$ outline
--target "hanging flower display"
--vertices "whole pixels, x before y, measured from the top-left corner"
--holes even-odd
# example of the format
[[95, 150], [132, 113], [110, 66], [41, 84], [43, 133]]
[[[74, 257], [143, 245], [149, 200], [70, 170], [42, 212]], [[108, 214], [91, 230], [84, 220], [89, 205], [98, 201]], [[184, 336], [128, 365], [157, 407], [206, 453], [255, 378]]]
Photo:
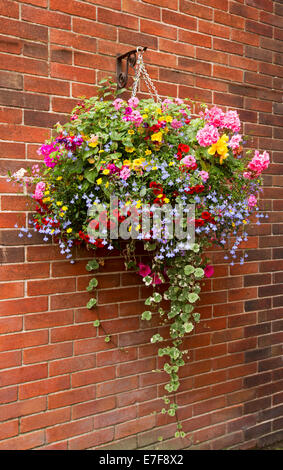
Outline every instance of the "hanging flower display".
[[[207, 248], [216, 245], [225, 248], [230, 244], [227, 254], [233, 265], [238, 245], [248, 237], [246, 229], [253, 212], [259, 218], [264, 216], [258, 212], [258, 195], [262, 182], [261, 173], [269, 166], [269, 153], [256, 151], [252, 158], [243, 153], [240, 121], [236, 111], [224, 111], [215, 106], [192, 116], [189, 100], [173, 99], [139, 99], [135, 96], [126, 101], [119, 97], [108, 99], [109, 93], [104, 86], [104, 95], [83, 100], [73, 111], [70, 122], [56, 126], [57, 136], [40, 147], [39, 152], [45, 162], [42, 168], [35, 166], [27, 171], [22, 169], [10, 176], [10, 180], [24, 183], [33, 188], [31, 198], [37, 203], [32, 220], [34, 230], [43, 234], [45, 240], [52, 238], [59, 243], [62, 253], [72, 262], [72, 250], [74, 246], [83, 245], [94, 251], [93, 257], [86, 266], [89, 272], [100, 268], [95, 255], [95, 250], [102, 247], [109, 251], [122, 245], [125, 252], [127, 267], [135, 268], [146, 286], [151, 286], [150, 294], [145, 303], [147, 309], [142, 315], [142, 320], [151, 320], [153, 314], [158, 313], [169, 326], [170, 342], [159, 334], [152, 336], [151, 343], [160, 343], [158, 355], [165, 358], [163, 367], [170, 377], [165, 389], [168, 393], [177, 391], [179, 384], [178, 370], [184, 363], [183, 337], [193, 330], [200, 317], [194, 307], [199, 299], [203, 278], [213, 276], [214, 269], [205, 255]], [[136, 264], [134, 246], [142, 242], [148, 255], [143, 263]], [[86, 290], [94, 293], [87, 305], [90, 309], [95, 307], [97, 281], [94, 277]], [[177, 406], [165, 397], [168, 408], [161, 411], [174, 416]], [[239, 262], [244, 263], [244, 255]]]

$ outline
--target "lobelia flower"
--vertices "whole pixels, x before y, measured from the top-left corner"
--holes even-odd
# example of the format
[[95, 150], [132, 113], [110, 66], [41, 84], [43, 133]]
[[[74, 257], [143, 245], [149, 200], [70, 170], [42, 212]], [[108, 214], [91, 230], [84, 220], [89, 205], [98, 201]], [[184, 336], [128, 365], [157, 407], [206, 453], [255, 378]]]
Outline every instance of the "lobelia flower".
[[144, 265], [146, 264], [139, 263], [139, 275], [143, 276], [141, 277], [145, 277], [147, 276], [151, 273], [151, 269], [150, 269], [149, 265]]

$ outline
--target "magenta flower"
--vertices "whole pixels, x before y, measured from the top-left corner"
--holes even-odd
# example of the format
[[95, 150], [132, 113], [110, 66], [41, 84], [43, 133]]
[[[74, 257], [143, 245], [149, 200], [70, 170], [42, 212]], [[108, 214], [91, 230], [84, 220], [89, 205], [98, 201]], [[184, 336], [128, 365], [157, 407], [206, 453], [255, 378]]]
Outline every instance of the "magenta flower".
[[155, 272], [152, 277], [153, 281], [153, 284], [156, 285], [161, 284], [162, 282], [157, 273], [156, 275]]
[[140, 270], [139, 268], [139, 275], [143, 276], [141, 277], [145, 277], [147, 276], [151, 273], [151, 269], [150, 269], [149, 265], [147, 265], [140, 263], [139, 266]]
[[213, 266], [209, 265], [207, 265], [204, 269], [205, 277], [209, 278], [210, 277], [214, 274], [214, 270]]

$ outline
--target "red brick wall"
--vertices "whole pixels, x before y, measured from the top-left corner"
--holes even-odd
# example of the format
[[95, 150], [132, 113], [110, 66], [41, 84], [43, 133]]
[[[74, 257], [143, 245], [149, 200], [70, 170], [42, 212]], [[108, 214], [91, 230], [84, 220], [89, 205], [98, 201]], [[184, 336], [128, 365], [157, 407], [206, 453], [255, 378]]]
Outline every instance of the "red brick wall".
[[[151, 372], [157, 367], [156, 350], [148, 341], [159, 324], [147, 325], [139, 319], [147, 293], [136, 275], [123, 271], [123, 260], [116, 255], [106, 261], [99, 275], [98, 311], [106, 331], [91, 326], [97, 314], [86, 309], [88, 275], [85, 268], [88, 253], [78, 252], [78, 262], [72, 265], [61, 256], [56, 246], [46, 246], [41, 238], [19, 239], [13, 224], [26, 224], [26, 200], [1, 176], [0, 254], [0, 449], [31, 449], [142, 448], [156, 445], [159, 435], [165, 439], [159, 448], [249, 449], [282, 439], [282, 338], [280, 330], [283, 307], [282, 243], [283, 239], [282, 138], [282, 37], [283, 7], [281, 1], [263, 0], [88, 0], [0, 0], [0, 172], [3, 176], [9, 168], [13, 171], [38, 159], [36, 149], [50, 134], [50, 129], [59, 119], [63, 122], [80, 95], [95, 95], [98, 79], [115, 71], [115, 55], [140, 45], [149, 47], [144, 59], [161, 95], [179, 96], [237, 109], [244, 124], [244, 132], [253, 136], [251, 146], [270, 151], [272, 163], [265, 178], [264, 207], [270, 215], [261, 226], [252, 226], [248, 248], [249, 256], [247, 264], [232, 267], [224, 261], [222, 252], [214, 252], [215, 276], [206, 282], [201, 301], [202, 320], [195, 333], [186, 340], [190, 358], [183, 370], [181, 387], [177, 397], [180, 419], [189, 438], [179, 442], [174, 438], [175, 422], [153, 412], [162, 406], [164, 375]], [[104, 342], [105, 332], [111, 334], [115, 344]]]

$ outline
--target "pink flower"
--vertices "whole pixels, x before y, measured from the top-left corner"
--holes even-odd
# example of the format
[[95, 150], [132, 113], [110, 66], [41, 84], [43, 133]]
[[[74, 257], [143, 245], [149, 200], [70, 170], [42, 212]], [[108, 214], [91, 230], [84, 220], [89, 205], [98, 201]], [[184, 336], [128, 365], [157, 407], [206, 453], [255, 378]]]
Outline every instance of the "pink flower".
[[43, 182], [38, 182], [36, 186], [35, 191], [32, 197], [37, 200], [41, 200], [43, 198], [45, 189], [45, 183]]
[[197, 137], [198, 142], [201, 146], [206, 147], [211, 145], [217, 142], [220, 136], [219, 135], [218, 131], [214, 126], [207, 124], [202, 128], [197, 133], [196, 139]]
[[249, 172], [244, 172], [243, 175], [244, 178], [248, 179], [252, 179], [252, 174]]
[[257, 199], [254, 195], [250, 195], [248, 201], [248, 207], [250, 208], [254, 207], [257, 203]]
[[234, 150], [240, 147], [240, 143], [242, 140], [242, 135], [238, 134], [236, 134], [232, 136], [228, 144], [228, 146]]
[[141, 263], [139, 265], [140, 270], [139, 268], [139, 276], [140, 274], [143, 278], [144, 277], [148, 276], [151, 272], [151, 270], [149, 266]]
[[184, 100], [179, 98], [175, 98], [175, 104], [176, 102], [179, 106], [180, 105], [184, 103]]
[[188, 168], [192, 168], [195, 169], [196, 167], [196, 160], [194, 156], [190, 155], [187, 155], [179, 162], [184, 165]]
[[154, 286], [155, 285], [158, 285], [162, 283], [161, 279], [159, 278], [158, 274], [156, 274], [154, 273], [152, 277], [153, 281]]
[[132, 98], [131, 97], [128, 101], [129, 106], [134, 107], [132, 108], [136, 108], [137, 107], [139, 103], [139, 99], [136, 97]]
[[207, 265], [204, 269], [205, 277], [210, 277], [214, 274], [214, 270], [213, 266], [209, 265]]
[[228, 129], [230, 129], [234, 132], [239, 132], [241, 125], [239, 117], [237, 112], [232, 110], [226, 112], [223, 119], [223, 123], [222, 127], [224, 127]]
[[171, 125], [174, 129], [178, 129], [178, 128], [182, 127], [183, 123], [182, 125], [182, 122], [177, 120], [178, 119], [173, 119], [171, 123]]
[[215, 106], [213, 108], [205, 110], [205, 119], [208, 123], [208, 124], [212, 125], [216, 127], [223, 127], [224, 117], [225, 115], [223, 111], [219, 108]]
[[256, 150], [253, 158], [250, 162], [247, 168], [253, 172], [255, 177], [259, 176], [263, 171], [264, 170], [268, 168], [270, 161], [269, 154], [265, 151], [261, 154]]
[[131, 171], [129, 167], [125, 166], [123, 166], [120, 172], [120, 178], [126, 181], [129, 177], [131, 173]]
[[112, 103], [116, 111], [118, 111], [121, 107], [123, 103], [123, 100], [120, 98], [116, 98], [118, 99], [115, 99]]
[[200, 177], [202, 178], [203, 182], [206, 182], [207, 181], [209, 177], [209, 173], [205, 171], [203, 171], [203, 170], [199, 172]]

